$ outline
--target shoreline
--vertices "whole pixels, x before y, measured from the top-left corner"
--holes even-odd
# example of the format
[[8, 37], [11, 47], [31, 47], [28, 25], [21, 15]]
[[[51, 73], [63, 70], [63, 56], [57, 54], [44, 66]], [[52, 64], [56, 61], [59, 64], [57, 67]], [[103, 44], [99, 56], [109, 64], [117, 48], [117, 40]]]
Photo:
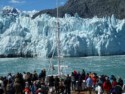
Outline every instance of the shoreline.
[[[29, 55], [23, 55], [25, 54], [19, 55], [10, 54], [8, 55], [0, 55], [0, 58], [40, 58], [43, 56], [31, 55], [33, 54]], [[63, 58], [81, 58], [94, 57], [107, 57], [120, 56], [125, 56], [125, 54], [121, 54], [117, 55], [118, 54], [114, 55], [106, 55], [98, 56], [100, 55], [91, 56], [93, 55], [87, 56], [77, 56], [79, 57], [75, 56], [63, 56]], [[48, 59], [52, 57], [43, 57], [44, 58], [48, 58]], [[56, 57], [55, 55], [54, 59]]]

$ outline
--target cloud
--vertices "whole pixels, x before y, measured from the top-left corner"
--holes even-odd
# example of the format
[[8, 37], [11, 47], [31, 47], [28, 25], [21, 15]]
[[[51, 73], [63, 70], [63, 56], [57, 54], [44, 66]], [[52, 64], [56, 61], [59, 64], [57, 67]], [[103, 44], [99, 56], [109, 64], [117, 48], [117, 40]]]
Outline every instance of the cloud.
[[21, 0], [11, 0], [10, 3], [25, 3], [25, 1]]

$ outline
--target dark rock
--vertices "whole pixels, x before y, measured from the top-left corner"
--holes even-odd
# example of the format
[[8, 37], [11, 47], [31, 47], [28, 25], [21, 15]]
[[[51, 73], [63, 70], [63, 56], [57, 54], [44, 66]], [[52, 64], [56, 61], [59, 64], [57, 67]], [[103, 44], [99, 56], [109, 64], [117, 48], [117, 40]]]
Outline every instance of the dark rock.
[[[63, 17], [65, 14], [66, 13], [71, 14], [69, 15], [74, 16], [75, 13], [78, 13], [79, 16], [85, 18], [91, 18], [95, 16], [100, 17], [110, 16], [114, 14], [115, 17], [119, 19], [121, 19], [125, 18], [125, 0], [68, 0], [66, 4], [63, 6], [59, 7], [59, 17]], [[33, 16], [32, 18], [34, 19], [35, 18], [39, 15], [44, 14], [42, 13], [46, 13], [50, 15], [55, 17], [56, 15], [56, 9], [50, 9], [46, 10], [43, 10], [39, 12], [34, 15]]]

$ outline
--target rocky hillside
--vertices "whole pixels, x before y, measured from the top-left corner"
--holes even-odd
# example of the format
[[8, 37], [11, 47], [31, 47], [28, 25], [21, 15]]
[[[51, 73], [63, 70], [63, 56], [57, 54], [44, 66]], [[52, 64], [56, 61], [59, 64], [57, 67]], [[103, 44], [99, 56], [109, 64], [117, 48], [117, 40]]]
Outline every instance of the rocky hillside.
[[[116, 18], [121, 19], [125, 18], [125, 0], [68, 0], [66, 4], [63, 6], [59, 7], [59, 16], [62, 17], [63, 17], [65, 13], [67, 13], [73, 16], [76, 13], [78, 13], [80, 17], [87, 18], [92, 18], [94, 16], [102, 17], [107, 16], [112, 16], [110, 15], [114, 14]], [[43, 10], [39, 12], [32, 16], [34, 17], [31, 18], [34, 18], [41, 14], [46, 13], [52, 16], [56, 16], [56, 9], [51, 9], [47, 10]]]

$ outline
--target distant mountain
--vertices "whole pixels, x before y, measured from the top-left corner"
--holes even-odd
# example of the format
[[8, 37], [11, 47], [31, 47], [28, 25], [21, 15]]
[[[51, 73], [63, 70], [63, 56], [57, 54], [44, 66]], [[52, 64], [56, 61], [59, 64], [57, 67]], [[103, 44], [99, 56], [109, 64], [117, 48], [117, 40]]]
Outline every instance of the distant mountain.
[[9, 6], [5, 6], [4, 8], [3, 6], [2, 13], [5, 14], [13, 14], [17, 15], [20, 11], [17, 9]]
[[[125, 18], [125, 0], [68, 0], [66, 4], [63, 6], [59, 7], [59, 16], [62, 17], [66, 14], [64, 13], [67, 13], [71, 15], [72, 16], [76, 13], [78, 13], [79, 16], [85, 18], [91, 18], [95, 16], [102, 17], [107, 16], [111, 16], [113, 13], [115, 17], [119, 19], [121, 19]], [[56, 16], [56, 9], [50, 9], [46, 10], [43, 10], [39, 12], [32, 16], [34, 17], [31, 18], [34, 18], [41, 14], [46, 13], [52, 16]]]

